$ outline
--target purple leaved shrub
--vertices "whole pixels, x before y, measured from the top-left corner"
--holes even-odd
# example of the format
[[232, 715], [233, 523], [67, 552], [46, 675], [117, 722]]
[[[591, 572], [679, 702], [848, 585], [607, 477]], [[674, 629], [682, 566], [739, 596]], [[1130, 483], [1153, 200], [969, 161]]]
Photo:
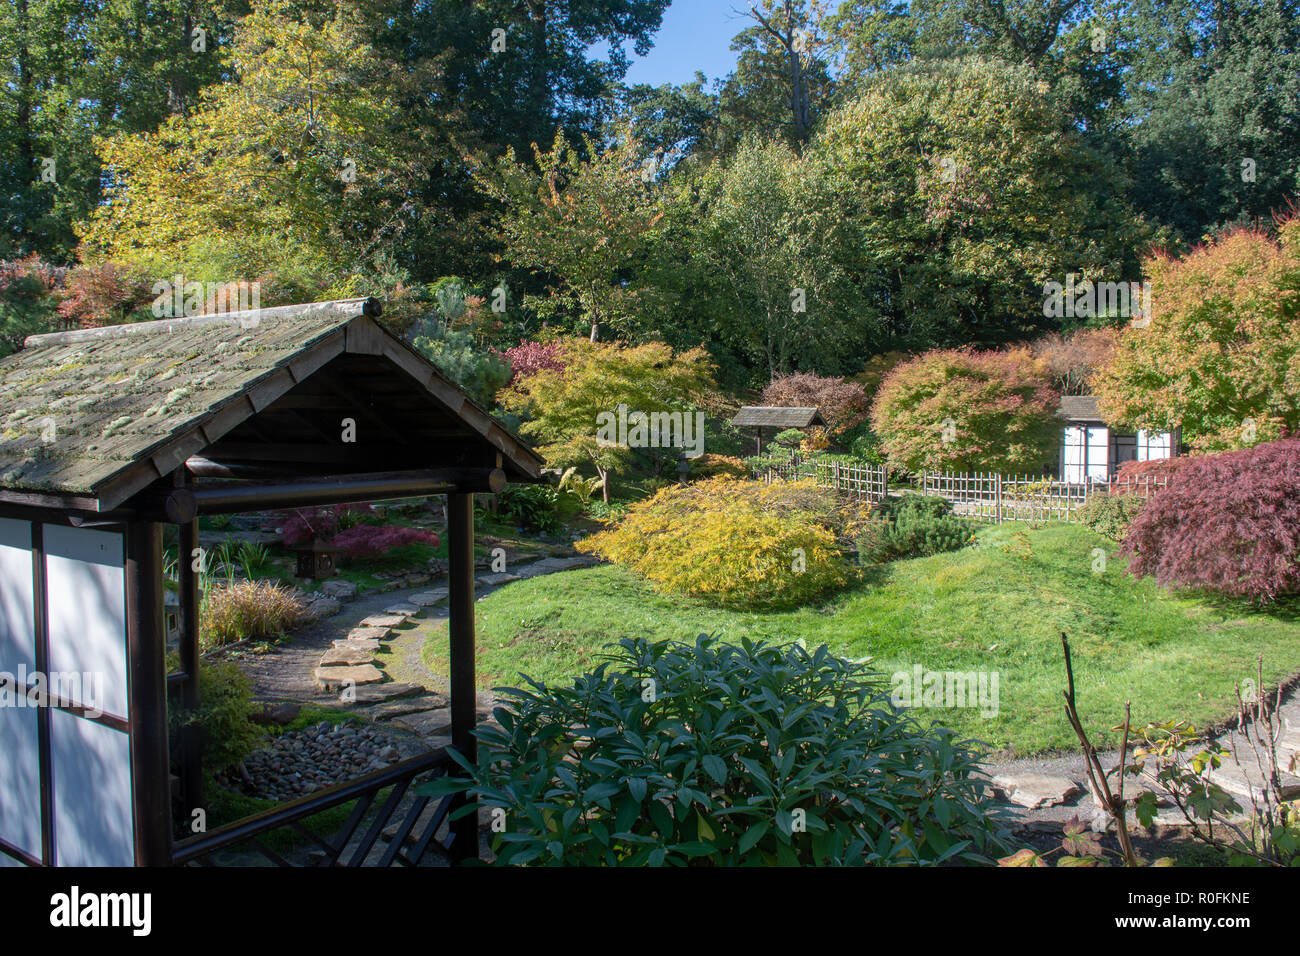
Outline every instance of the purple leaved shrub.
[[379, 526], [360, 524], [341, 532], [332, 539], [331, 544], [340, 549], [340, 557], [346, 559], [373, 558], [382, 557], [394, 549], [413, 544], [428, 544], [435, 547], [439, 544], [438, 536], [431, 532], [405, 526]]
[[1186, 459], [1171, 476], [1168, 487], [1152, 495], [1132, 523], [1120, 552], [1130, 556], [1129, 572], [1139, 577], [1152, 576], [1164, 586], [1205, 589], [1262, 603], [1300, 591], [1300, 439], [1299, 435], [1241, 450]]

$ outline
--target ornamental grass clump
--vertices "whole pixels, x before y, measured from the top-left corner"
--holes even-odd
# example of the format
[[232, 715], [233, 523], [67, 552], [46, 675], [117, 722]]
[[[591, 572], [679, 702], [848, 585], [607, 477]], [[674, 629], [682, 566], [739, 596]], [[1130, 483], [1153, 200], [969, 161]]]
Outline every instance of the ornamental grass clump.
[[646, 578], [659, 592], [690, 595], [724, 607], [780, 607], [809, 602], [848, 585], [857, 571], [843, 556], [843, 543], [866, 515], [839, 502], [832, 492], [816, 488], [812, 482], [775, 482], [769, 485], [720, 477], [663, 489], [650, 498], [632, 505], [620, 524], [577, 543], [576, 548], [625, 565]]
[[924, 724], [891, 704], [889, 682], [866, 664], [836, 657], [826, 647], [776, 646], [744, 640], [736, 646], [702, 634], [695, 642], [626, 640], [607, 646], [606, 660], [565, 688], [525, 679], [530, 689], [501, 689], [514, 699], [493, 713], [500, 726], [481, 728], [478, 767], [453, 752], [470, 777], [444, 777], [418, 789], [428, 795], [463, 793], [476, 797], [493, 814], [496, 864], [731, 866], [776, 865], [918, 865], [989, 862], [1006, 849], [1000, 820], [987, 811], [976, 749], [946, 728]]
[[279, 636], [301, 619], [305, 609], [303, 602], [297, 594], [276, 581], [232, 581], [212, 585], [204, 597], [200, 615], [202, 644], [206, 647], [220, 646], [246, 639], [261, 640]]

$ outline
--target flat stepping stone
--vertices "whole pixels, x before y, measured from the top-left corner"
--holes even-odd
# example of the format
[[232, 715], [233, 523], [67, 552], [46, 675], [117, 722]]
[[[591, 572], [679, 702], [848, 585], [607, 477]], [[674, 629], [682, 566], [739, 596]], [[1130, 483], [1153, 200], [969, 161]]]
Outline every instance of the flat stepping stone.
[[1002, 792], [1010, 802], [1028, 809], [1035, 809], [1060, 805], [1081, 793], [1083, 788], [1067, 777], [1034, 772], [995, 775], [992, 782], [994, 787]]
[[448, 595], [448, 589], [443, 588], [424, 592], [417, 593], [410, 596], [410, 602], [420, 607], [430, 606], [446, 600]]
[[364, 628], [373, 628], [390, 629], [398, 627], [405, 623], [407, 619], [405, 616], [393, 614], [383, 614], [381, 615], [372, 615], [364, 619], [360, 622], [360, 626]]
[[374, 651], [346, 646], [341, 647], [334, 647], [323, 655], [319, 663], [320, 667], [353, 666], [373, 663]]
[[425, 693], [426, 689], [422, 685], [406, 683], [392, 683], [372, 684], [368, 686], [356, 686], [354, 696], [341, 702], [347, 704], [361, 706], [381, 703], [417, 694]]
[[495, 586], [519, 580], [522, 579], [520, 575], [503, 572], [479, 576], [476, 580], [477, 584], [488, 586]]
[[[1248, 808], [1252, 793], [1262, 795], [1265, 786], [1264, 776], [1259, 767], [1246, 762], [1244, 766], [1238, 766], [1230, 757], [1225, 759], [1221, 765], [1209, 774], [1209, 780], [1236, 797], [1243, 808]], [[1300, 796], [1300, 779], [1279, 768], [1280, 788], [1283, 800], [1293, 800]]]
[[380, 650], [381, 645], [379, 640], [373, 639], [348, 638], [333, 641], [333, 647], [352, 650], [360, 650], [372, 652], [376, 652]]
[[528, 570], [536, 569], [541, 572], [551, 572], [560, 571], [596, 563], [595, 559], [585, 556], [576, 556], [572, 557], [553, 557], [542, 559], [529, 565]]
[[327, 691], [378, 683], [384, 679], [384, 673], [375, 666], [369, 664], [358, 666], [340, 666], [318, 667], [314, 675], [318, 686]]
[[441, 708], [435, 710], [413, 713], [396, 717], [391, 720], [392, 725], [402, 728], [423, 737], [433, 737], [451, 734], [451, 717], [449, 708]]
[[384, 613], [390, 615], [406, 617], [414, 616], [419, 613], [420, 608], [414, 604], [408, 603], [399, 603], [384, 609]]
[[430, 694], [401, 698], [374, 705], [366, 712], [372, 720], [380, 721], [447, 708], [448, 700], [441, 695]]
[[349, 631], [346, 639], [350, 641], [355, 640], [365, 640], [384, 641], [391, 635], [391, 629], [387, 627], [379, 627], [366, 626], [353, 628]]

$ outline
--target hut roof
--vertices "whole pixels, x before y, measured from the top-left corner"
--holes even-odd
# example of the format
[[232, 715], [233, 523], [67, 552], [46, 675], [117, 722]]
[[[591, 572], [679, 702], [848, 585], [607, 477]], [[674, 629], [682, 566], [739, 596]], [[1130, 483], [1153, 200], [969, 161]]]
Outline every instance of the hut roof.
[[[376, 321], [382, 306], [374, 299], [350, 299], [31, 336], [19, 352], [0, 360], [0, 500], [95, 511], [109, 510], [200, 454], [230, 462], [296, 461], [303, 470], [350, 466], [358, 471], [428, 467], [432, 448], [443, 465], [482, 464], [489, 455], [513, 480], [538, 481], [543, 460], [407, 344]], [[348, 445], [339, 440], [344, 418], [355, 422], [356, 441]]]
[[741, 408], [732, 421], [732, 425], [784, 428], [805, 428], [815, 424], [824, 425], [825, 423], [817, 408], [762, 406], [747, 406]]

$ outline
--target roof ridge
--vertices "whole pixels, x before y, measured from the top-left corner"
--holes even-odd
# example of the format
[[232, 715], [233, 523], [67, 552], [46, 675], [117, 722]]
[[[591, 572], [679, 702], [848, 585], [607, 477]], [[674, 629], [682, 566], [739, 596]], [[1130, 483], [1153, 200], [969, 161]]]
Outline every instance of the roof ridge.
[[382, 314], [382, 303], [374, 297], [333, 300], [175, 318], [160, 318], [148, 321], [27, 336], [23, 344], [24, 349], [78, 344], [142, 334], [157, 334], [213, 324], [237, 324], [251, 328], [265, 321], [300, 317], [315, 311], [339, 313], [343, 315], [377, 317]]

